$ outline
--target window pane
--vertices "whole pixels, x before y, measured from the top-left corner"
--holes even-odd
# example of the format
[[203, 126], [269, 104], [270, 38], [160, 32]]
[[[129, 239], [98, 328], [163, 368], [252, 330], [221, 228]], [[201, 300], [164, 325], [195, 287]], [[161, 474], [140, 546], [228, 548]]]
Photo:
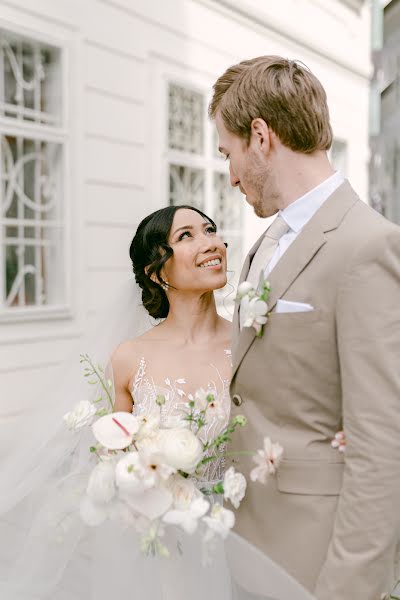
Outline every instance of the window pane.
[[203, 95], [186, 88], [173, 84], [169, 84], [169, 148], [190, 153], [203, 154], [204, 136], [204, 120], [205, 100]]
[[213, 177], [214, 207], [213, 217], [216, 223], [221, 237], [228, 245], [227, 252], [228, 274], [228, 286], [216, 294], [218, 303], [222, 304], [232, 315], [234, 306], [234, 300], [241, 270], [243, 256], [242, 255], [242, 214], [243, 198], [238, 189], [234, 188], [230, 185], [229, 174], [214, 172]]
[[243, 200], [238, 189], [231, 186], [229, 176], [224, 173], [214, 173], [213, 177], [214, 193], [214, 218], [220, 230], [236, 230], [240, 229], [241, 212]]
[[4, 290], [1, 305], [8, 307], [61, 303], [64, 295], [63, 280], [63, 235], [61, 175], [62, 161], [62, 145], [19, 137], [3, 136], [1, 140], [1, 160], [0, 215], [2, 226], [0, 234], [2, 263], [0, 270], [5, 274], [5, 280], [0, 288]]
[[169, 166], [169, 179], [170, 183], [169, 192], [169, 201], [171, 205], [176, 205], [187, 204], [195, 207], [203, 211], [205, 205], [204, 190], [204, 171], [199, 169], [192, 168], [184, 166], [172, 165]]
[[60, 125], [61, 113], [60, 51], [55, 48], [0, 30], [0, 114], [8, 117], [21, 119], [49, 125]]

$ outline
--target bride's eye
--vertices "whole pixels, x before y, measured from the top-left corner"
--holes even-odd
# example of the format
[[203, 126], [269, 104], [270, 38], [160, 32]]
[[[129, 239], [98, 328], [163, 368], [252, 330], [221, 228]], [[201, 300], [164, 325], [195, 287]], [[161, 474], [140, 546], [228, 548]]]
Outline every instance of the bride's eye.
[[191, 238], [191, 234], [190, 231], [186, 230], [187, 231], [182, 232], [179, 237], [178, 240], [179, 241], [183, 240], [184, 238], [185, 240], [185, 236], [190, 236]]
[[217, 231], [216, 227], [215, 227], [211, 225], [210, 226], [206, 228], [206, 233], [212, 234], [216, 234], [217, 232]]

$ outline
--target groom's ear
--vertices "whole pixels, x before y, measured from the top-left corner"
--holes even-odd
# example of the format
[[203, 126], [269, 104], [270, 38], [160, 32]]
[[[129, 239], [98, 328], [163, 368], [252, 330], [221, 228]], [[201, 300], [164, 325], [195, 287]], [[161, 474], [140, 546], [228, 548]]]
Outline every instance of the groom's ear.
[[262, 118], [257, 118], [252, 120], [251, 127], [251, 143], [260, 151], [265, 155], [269, 154], [271, 147], [271, 131], [267, 124]]

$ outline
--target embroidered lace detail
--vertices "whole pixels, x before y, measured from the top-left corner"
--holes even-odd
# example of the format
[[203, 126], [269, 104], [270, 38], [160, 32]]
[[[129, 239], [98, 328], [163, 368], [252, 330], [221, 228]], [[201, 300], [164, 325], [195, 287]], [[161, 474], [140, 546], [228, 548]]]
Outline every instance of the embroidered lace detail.
[[146, 363], [144, 359], [145, 358], [141, 358], [138, 369], [136, 373], [134, 378], [134, 382], [132, 388], [133, 392], [132, 394], [133, 400], [136, 391], [141, 385], [146, 372]]
[[[166, 427], [179, 426], [179, 422], [187, 411], [187, 402], [193, 399], [193, 395], [186, 390], [187, 381], [184, 377], [176, 379], [166, 377], [161, 386], [155, 383], [153, 379], [146, 374], [147, 368], [146, 359], [142, 357], [132, 385], [131, 393], [134, 403], [133, 410], [134, 414], [148, 414], [161, 413], [161, 426]], [[223, 408], [223, 418], [209, 417], [205, 426], [200, 430], [199, 437], [203, 443], [214, 438], [221, 433], [228, 421], [230, 412], [229, 380], [222, 378], [217, 368], [214, 367], [219, 380], [219, 386], [211, 380], [205, 388], [214, 395]], [[206, 464], [199, 483], [199, 487], [208, 487], [223, 479], [225, 468], [225, 458], [221, 457]], [[160, 408], [156, 401], [158, 395], [165, 396], [165, 404]], [[223, 454], [224, 448], [220, 447], [218, 454]], [[230, 351], [224, 351], [227, 357], [231, 356]], [[216, 453], [211, 450], [208, 456]]]

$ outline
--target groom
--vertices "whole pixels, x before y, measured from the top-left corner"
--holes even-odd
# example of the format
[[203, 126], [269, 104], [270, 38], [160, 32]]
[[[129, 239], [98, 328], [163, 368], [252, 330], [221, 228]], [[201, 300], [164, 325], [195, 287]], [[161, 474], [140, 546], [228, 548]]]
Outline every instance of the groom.
[[[265, 486], [252, 482], [238, 514], [237, 530], [293, 575], [320, 600], [378, 600], [393, 587], [400, 526], [400, 228], [384, 219], [361, 201], [348, 182], [333, 169], [326, 154], [333, 142], [325, 91], [317, 78], [302, 64], [275, 56], [264, 56], [232, 66], [216, 81], [209, 114], [216, 120], [220, 149], [230, 162], [231, 185], [239, 187], [259, 217], [279, 216], [248, 253], [240, 279], [256, 284], [262, 270], [270, 281], [269, 317], [262, 337], [256, 337], [254, 328], [243, 326], [243, 319], [237, 310], [234, 321], [232, 400], [237, 411], [246, 415], [249, 423], [235, 439], [233, 450], [261, 448], [264, 435], [284, 446], [284, 458]], [[347, 443], [344, 454], [330, 444], [339, 430], [343, 430]]]

